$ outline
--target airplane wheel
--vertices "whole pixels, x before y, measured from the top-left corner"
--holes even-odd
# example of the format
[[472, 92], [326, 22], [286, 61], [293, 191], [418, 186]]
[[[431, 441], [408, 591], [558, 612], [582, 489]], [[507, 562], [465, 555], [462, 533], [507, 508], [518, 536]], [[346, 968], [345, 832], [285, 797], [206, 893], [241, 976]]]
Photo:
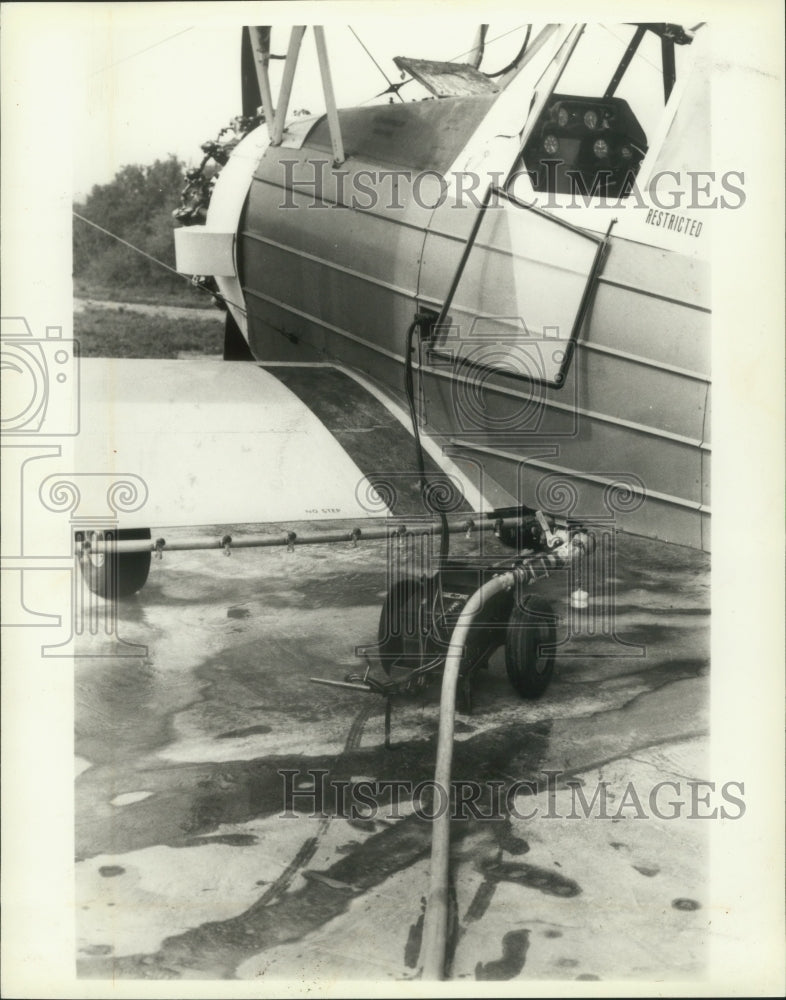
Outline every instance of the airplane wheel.
[[393, 585], [387, 595], [381, 611], [378, 629], [378, 643], [377, 652], [385, 673], [390, 674], [395, 659], [399, 665], [414, 668], [420, 665], [421, 640], [420, 635], [420, 606], [424, 592], [423, 586], [419, 581], [404, 579]]
[[[143, 587], [148, 577], [151, 563], [152, 552], [112, 553], [89, 553], [80, 563], [83, 577], [89, 588], [95, 594], [110, 601], [131, 596]], [[150, 529], [126, 529], [117, 531], [117, 540], [151, 540]], [[114, 532], [93, 531], [88, 533], [90, 541], [98, 541], [113, 538]]]
[[522, 606], [515, 605], [511, 614], [506, 632], [505, 659], [507, 674], [514, 689], [524, 698], [537, 698], [547, 689], [553, 675], [555, 663], [554, 646], [556, 642], [556, 616], [550, 603], [540, 596], [530, 595]]

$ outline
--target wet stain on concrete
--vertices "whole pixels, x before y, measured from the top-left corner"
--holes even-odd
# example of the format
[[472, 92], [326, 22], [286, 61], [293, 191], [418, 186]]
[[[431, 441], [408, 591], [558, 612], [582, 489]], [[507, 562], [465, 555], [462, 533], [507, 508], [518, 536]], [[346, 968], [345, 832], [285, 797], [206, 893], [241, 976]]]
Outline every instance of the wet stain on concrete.
[[485, 879], [478, 887], [469, 905], [464, 919], [467, 924], [478, 920], [482, 918], [486, 912], [491, 902], [496, 891], [497, 881], [493, 880]]
[[588, 973], [583, 973], [576, 976], [575, 979], [577, 981], [600, 981], [600, 977], [594, 974]]
[[360, 842], [356, 840], [353, 840], [346, 843], [338, 845], [336, 848], [336, 853], [344, 855], [349, 854], [359, 846]]
[[[181, 687], [164, 705], [156, 697], [155, 669], [144, 663], [140, 674], [111, 670], [121, 692], [102, 682], [99, 700], [108, 698], [114, 710], [92, 742], [104, 753], [78, 783], [79, 848], [84, 855], [115, 854], [159, 843], [177, 847], [203, 841], [216, 826], [275, 814], [283, 809], [280, 768], [328, 768], [328, 779], [346, 780], [357, 774], [373, 774], [381, 780], [407, 775], [415, 782], [433, 777], [434, 740], [397, 744], [387, 753], [379, 746], [360, 748], [359, 741], [340, 754], [289, 754], [227, 763], [167, 764], [144, 755], [172, 739], [174, 718], [188, 704], [207, 703], [224, 724], [211, 727], [225, 741], [261, 733], [249, 711], [265, 712], [270, 706], [291, 716], [294, 726], [301, 720], [323, 721], [327, 710], [344, 714], [355, 696], [347, 695], [318, 706], [304, 673], [338, 675], [333, 650], [275, 633], [261, 642], [223, 651], [188, 672]], [[320, 835], [303, 844], [289, 867], [290, 882], [270, 884], [250, 908], [234, 919], [208, 923], [165, 940], [157, 954], [114, 957], [97, 954], [84, 957], [80, 971], [87, 976], [161, 979], [200, 974], [232, 976], [240, 961], [278, 944], [296, 941], [345, 911], [354, 896], [342, 886], [364, 891], [424, 857], [430, 848], [430, 826], [410, 817], [391, 826], [364, 829], [370, 836], [337, 849], [335, 863], [319, 872], [301, 871], [315, 851]], [[534, 707], [556, 717], [546, 722], [516, 721], [478, 732], [502, 695], [511, 698], [504, 677], [481, 677], [487, 703], [478, 700], [475, 718], [456, 729], [468, 738], [457, 743], [455, 773], [475, 780], [518, 779], [556, 765], [567, 774], [623, 757], [637, 749], [693, 735], [697, 726], [653, 709], [649, 696], [662, 687], [706, 673], [706, 660], [677, 659], [664, 629], [650, 629], [647, 663], [618, 675], [630, 677], [636, 696], [619, 707], [619, 693], [604, 693], [617, 702], [588, 716], [563, 713], [579, 685], [602, 684], [611, 677], [605, 670], [593, 681], [583, 681], [578, 665], [569, 684], [556, 683], [550, 703]], [[552, 871], [497, 859], [488, 871], [467, 912], [467, 921], [488, 907], [498, 881], [509, 880], [559, 897], [580, 894], [579, 884]], [[347, 591], [335, 594], [335, 575], [310, 582], [307, 576], [287, 581], [287, 595], [281, 593], [280, 579], [262, 580], [258, 597], [263, 610], [285, 600], [290, 611], [308, 597], [317, 606], [340, 606]], [[490, 841], [512, 854], [526, 854], [527, 844], [499, 823], [455, 823], [454, 841], [480, 826]], [[124, 807], [122, 825], [105, 803], [119, 786], [154, 788], [155, 798]], [[506, 978], [522, 948], [520, 939], [480, 966], [482, 976], [501, 962], [499, 978]], [[215, 628], [232, 629], [221, 617], [228, 596], [211, 580], [216, 599]], [[378, 592], [379, 574], [358, 573], [349, 589], [374, 579], [369, 594]], [[121, 721], [121, 753], [108, 737], [117, 716]], [[88, 690], [82, 716], [92, 726]], [[129, 695], [136, 711], [124, 714], [124, 697]], [[289, 888], [298, 872], [306, 877], [294, 892]], [[413, 929], [415, 958], [420, 948], [419, 932]], [[436, 717], [434, 698], [421, 702]], [[543, 935], [558, 938], [560, 931], [548, 930]], [[670, 608], [663, 613], [670, 620], [677, 612]], [[163, 595], [158, 603], [178, 604]], [[652, 574], [640, 572], [644, 586]], [[327, 797], [327, 811], [336, 805]]]
[[243, 606], [235, 606], [228, 608], [226, 618], [243, 619], [250, 617], [250, 608]]
[[554, 929], [549, 929], [543, 932], [543, 936], [547, 938], [552, 939], [559, 938], [563, 936], [562, 932], [558, 930]]
[[528, 842], [514, 833], [508, 816], [504, 820], [494, 825], [493, 832], [501, 849], [515, 856], [519, 856], [528, 852], [530, 848]]
[[[404, 964], [406, 968], [414, 969], [416, 967], [421, 947], [425, 913], [422, 911], [416, 922], [410, 926], [404, 952]], [[421, 910], [425, 911], [425, 899], [422, 899]]]
[[84, 679], [77, 675], [74, 694], [78, 753], [98, 766], [105, 762], [132, 759], [152, 747], [161, 746], [171, 741], [173, 734], [170, 712], [179, 711], [194, 701], [193, 688], [188, 680], [181, 688], [162, 693], [158, 672], [150, 660], [101, 661], [101, 671], [87, 671]]
[[115, 877], [125, 874], [126, 869], [118, 865], [107, 865], [99, 867], [99, 875], [106, 878]]
[[361, 891], [351, 884], [334, 879], [319, 871], [308, 869], [301, 871], [301, 874], [306, 879], [319, 882], [321, 884], [340, 892], [344, 892], [353, 895]]
[[[433, 778], [434, 740], [395, 744], [387, 751], [381, 745], [365, 748], [354, 746], [355, 740], [349, 740], [350, 749], [329, 756], [269, 756], [255, 760], [158, 766], [150, 769], [94, 767], [83, 773], [77, 783], [77, 851], [80, 858], [101, 853], [122, 853], [154, 844], [177, 846], [186, 838], [206, 833], [222, 823], [237, 823], [281, 812], [294, 804], [284, 802], [284, 783], [279, 771], [292, 768], [302, 774], [319, 769], [326, 771], [325, 796], [310, 805], [301, 798], [295, 805], [296, 812], [338, 814], [331, 781], [348, 781], [355, 774], [375, 774], [381, 781], [398, 779], [404, 773], [415, 783]], [[515, 721], [480, 732], [455, 744], [454, 766], [456, 781], [470, 775], [475, 781], [511, 780], [541, 773], [554, 762], [563, 764], [563, 779], [645, 748], [698, 735], [696, 730], [680, 733], [678, 716], [654, 712], [650, 701], [642, 694], [620, 708], [577, 719], [545, 720], [527, 725]], [[116, 824], [116, 812], [106, 805], [117, 786], [128, 781], [156, 792], [153, 798], [124, 807], [124, 824]], [[618, 734], [620, 725], [648, 726], [635, 744], [620, 748]], [[382, 708], [368, 702], [366, 714]]]
[[186, 847], [203, 846], [207, 844], [221, 844], [229, 846], [238, 847], [252, 846], [258, 843], [258, 837], [248, 834], [224, 834], [220, 835], [194, 837], [184, 842], [181, 846]]
[[[689, 607], [669, 605], [669, 606], [653, 610], [652, 614], [661, 614], [671, 616], [675, 616], [693, 618], [701, 618], [706, 617], [709, 625], [710, 613], [710, 609], [706, 607]], [[616, 616], [635, 615], [640, 614], [642, 609], [639, 604], [632, 603], [616, 600], [614, 606]]]
[[579, 965], [579, 961], [576, 959], [564, 957], [559, 959], [554, 963], [557, 967], [564, 968], [574, 968]]
[[694, 911], [701, 908], [701, 904], [696, 900], [688, 898], [677, 898], [672, 901], [672, 907], [678, 910], [685, 911]]
[[682, 680], [702, 676], [707, 672], [708, 667], [707, 660], [699, 658], [676, 658], [655, 662], [648, 662], [646, 669], [620, 671], [616, 673], [604, 673], [602, 678], [591, 676], [582, 680], [580, 674], [574, 683], [584, 683], [605, 689], [618, 687], [620, 681], [633, 682], [639, 680], [646, 688], [646, 694], [652, 693], [667, 685]]
[[505, 862], [487, 859], [479, 866], [488, 880], [513, 882], [542, 892], [548, 895], [563, 897], [571, 897], [581, 894], [581, 889], [577, 882], [549, 869], [521, 862]]
[[[622, 634], [618, 639], [619, 643], [631, 646], [630, 655], [646, 655], [643, 653], [637, 653], [635, 647], [641, 647], [645, 650], [675, 644], [679, 633], [686, 638], [694, 636], [696, 626], [688, 621], [679, 626], [673, 621], [665, 621], [661, 624], [650, 622], [639, 624], [627, 623]], [[672, 611], [664, 612], [664, 616], [672, 617]]]
[[654, 866], [632, 865], [633, 869], [635, 870], [645, 877], [652, 878], [659, 874], [661, 868]]
[[[450, 971], [456, 952], [456, 948], [462, 933], [458, 918], [458, 906], [455, 883], [451, 880], [448, 890], [447, 923], [445, 934], [445, 969], [450, 979]], [[423, 924], [425, 919], [426, 903], [425, 895], [420, 897], [420, 915], [414, 924], [410, 924], [409, 931], [404, 949], [404, 965], [409, 969], [414, 969], [418, 962], [423, 935]]]
[[464, 931], [459, 922], [457, 893], [455, 879], [455, 870], [451, 869], [449, 873], [448, 898], [445, 958], [445, 971], [447, 979], [451, 978], [452, 967], [458, 943]]
[[653, 647], [649, 647], [646, 668], [611, 672], [605, 668], [597, 673], [587, 667], [577, 653], [574, 660], [563, 660], [559, 668], [558, 687], [549, 689], [549, 697], [554, 698], [563, 684], [565, 691], [595, 689], [603, 693], [632, 688], [637, 682], [644, 688], [643, 695], [648, 695], [678, 681], [705, 676], [709, 673], [708, 660], [699, 658], [676, 658], [657, 661], [651, 655]]
[[[223, 978], [232, 977], [241, 961], [266, 949], [297, 940], [345, 912], [353, 897], [317, 880], [307, 880], [300, 889], [281, 893], [276, 890], [278, 880], [252, 906], [238, 916], [227, 920], [207, 923], [166, 940], [155, 954], [97, 958], [80, 963], [79, 975], [91, 978], [167, 978], [206, 973]], [[322, 873], [329, 879], [350, 884], [362, 892], [378, 885], [395, 872], [408, 867], [430, 851], [431, 824], [413, 815], [367, 839], [352, 855], [336, 862]], [[316, 849], [315, 843], [305, 843], [290, 866], [295, 873], [305, 864], [308, 848]], [[465, 822], [455, 831], [456, 841], [466, 835], [471, 824]]]
[[[309, 838], [305, 841], [287, 866], [257, 901], [254, 905], [255, 907], [266, 906], [283, 895], [289, 888], [292, 882], [303, 867], [310, 862], [316, 852], [319, 845], [319, 836]], [[324, 822], [320, 827], [319, 833], [323, 832]]]
[[529, 945], [529, 930], [525, 929], [507, 932], [502, 939], [502, 958], [486, 963], [478, 962], [475, 968], [475, 981], [494, 981], [509, 980], [520, 973], [524, 966]]
[[263, 724], [259, 724], [239, 729], [232, 730], [218, 734], [215, 738], [220, 740], [229, 739], [238, 739], [253, 735], [264, 735], [272, 732], [272, 727]]
[[374, 832], [377, 827], [375, 821], [371, 819], [359, 817], [352, 817], [347, 821], [349, 826], [364, 832]]
[[[124, 824], [116, 823], [116, 811], [99, 806], [108, 799], [121, 778], [117, 768], [94, 768], [84, 773], [77, 789], [78, 799], [90, 796], [91, 810], [78, 806], [77, 851], [80, 858], [110, 851], [117, 854], [156, 844], [179, 847], [185, 840], [208, 833], [223, 823], [240, 823], [259, 817], [280, 814], [286, 807], [305, 814], [323, 811], [328, 815], [340, 814], [332, 781], [347, 781], [356, 774], [375, 774], [380, 781], [397, 779], [404, 773], [414, 784], [433, 778], [434, 742], [430, 740], [415, 744], [398, 744], [389, 752], [382, 746], [349, 749], [330, 756], [271, 756], [256, 760], [176, 765], [145, 770], [135, 780], [155, 792], [155, 797], [124, 807]], [[454, 773], [499, 779], [509, 773], [511, 757], [522, 753], [535, 769], [547, 748], [551, 723], [547, 721], [526, 726], [517, 723], [482, 732], [455, 745]], [[284, 802], [285, 785], [279, 771], [290, 769], [304, 775], [321, 769], [328, 773], [314, 800], [299, 792], [294, 802]], [[374, 820], [360, 818], [349, 822], [362, 832], [374, 832]], [[380, 814], [388, 810], [383, 803]]]
[[[255, 588], [255, 598], [264, 613], [273, 610], [291, 611], [294, 606], [308, 611], [327, 608], [354, 608], [370, 606], [381, 608], [382, 600], [376, 596], [380, 583], [385, 581], [384, 570], [367, 570], [344, 566], [342, 570], [340, 586], [333, 574], [319, 573], [287, 576], [286, 589], [282, 588], [280, 577], [261, 578]], [[308, 555], [313, 559], [317, 552], [313, 552]]]

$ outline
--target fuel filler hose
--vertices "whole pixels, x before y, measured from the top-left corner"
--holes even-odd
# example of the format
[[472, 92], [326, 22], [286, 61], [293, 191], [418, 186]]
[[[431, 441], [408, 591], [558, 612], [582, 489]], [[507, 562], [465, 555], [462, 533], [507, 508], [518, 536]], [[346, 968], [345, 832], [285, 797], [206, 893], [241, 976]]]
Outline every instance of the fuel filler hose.
[[556, 550], [535, 556], [511, 570], [494, 577], [482, 585], [468, 600], [453, 630], [446, 658], [441, 691], [439, 729], [434, 783], [437, 790], [445, 789], [446, 796], [439, 795], [441, 802], [447, 804], [433, 818], [430, 881], [421, 948], [422, 979], [444, 980], [447, 939], [450, 842], [451, 782], [456, 694], [462, 658], [469, 634], [476, 618], [490, 598], [501, 592], [542, 579], [551, 570], [578, 558], [588, 548], [587, 535], [575, 534]]

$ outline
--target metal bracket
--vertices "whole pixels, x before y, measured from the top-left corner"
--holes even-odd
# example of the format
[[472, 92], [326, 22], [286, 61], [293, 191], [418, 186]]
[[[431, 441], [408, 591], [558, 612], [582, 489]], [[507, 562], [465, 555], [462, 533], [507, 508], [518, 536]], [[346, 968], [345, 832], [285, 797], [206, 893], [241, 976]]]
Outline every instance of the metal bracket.
[[535, 511], [535, 516], [543, 532], [544, 538], [548, 549], [552, 549], [563, 543], [562, 539], [553, 533], [546, 517], [541, 510]]

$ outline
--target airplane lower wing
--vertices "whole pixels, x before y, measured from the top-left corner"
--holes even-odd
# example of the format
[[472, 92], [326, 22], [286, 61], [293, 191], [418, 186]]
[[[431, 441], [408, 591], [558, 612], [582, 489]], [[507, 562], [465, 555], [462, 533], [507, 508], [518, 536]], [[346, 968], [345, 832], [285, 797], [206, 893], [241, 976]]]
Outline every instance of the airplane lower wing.
[[87, 359], [82, 362], [81, 428], [76, 444], [76, 465], [81, 472], [115, 475], [120, 482], [132, 475], [137, 489], [146, 494], [143, 505], [120, 518], [123, 527], [177, 526], [363, 516], [364, 511], [356, 496], [364, 481], [363, 473], [308, 407], [276, 378], [256, 364], [203, 361], [170, 361]]
[[[74, 462], [82, 491], [115, 489], [120, 503], [119, 528], [279, 522], [422, 514], [413, 442], [402, 411], [345, 371], [327, 365], [277, 365], [269, 371], [255, 363], [219, 363], [213, 360], [165, 361], [117, 359], [83, 359], [81, 363], [80, 430], [75, 442]], [[481, 498], [455, 467], [446, 481], [455, 488], [455, 510], [476, 508]], [[102, 510], [106, 498], [81, 496], [81, 508]], [[432, 475], [438, 471], [432, 456], [426, 462]], [[436, 448], [429, 450], [445, 466]], [[130, 498], [124, 505], [123, 488]]]

